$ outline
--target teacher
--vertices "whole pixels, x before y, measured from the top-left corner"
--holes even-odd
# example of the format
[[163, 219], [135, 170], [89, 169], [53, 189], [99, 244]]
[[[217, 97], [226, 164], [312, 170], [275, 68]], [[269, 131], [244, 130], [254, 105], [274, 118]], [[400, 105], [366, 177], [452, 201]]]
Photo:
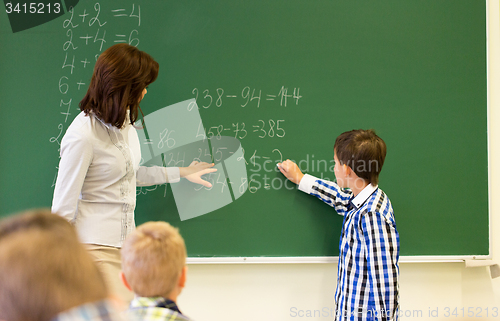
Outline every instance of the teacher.
[[141, 156], [140, 144], [134, 124], [138, 117], [139, 103], [147, 92], [147, 86], [157, 79], [159, 64], [148, 54], [126, 44], [117, 44], [109, 48], [100, 55], [96, 63], [88, 91], [79, 105], [82, 112], [76, 117], [68, 128], [61, 142], [59, 169], [53, 197], [52, 212], [63, 216], [76, 227], [81, 241], [85, 244], [97, 262], [107, 282], [111, 292], [127, 302], [134, 296], [121, 283], [118, 276], [121, 269], [120, 256], [120, 249], [127, 235], [135, 229], [134, 212], [136, 204], [136, 187], [178, 182], [182, 176], [194, 183], [210, 187], [210, 183], [202, 179], [202, 175], [216, 171], [210, 163], [194, 162], [188, 167], [148, 167], [140, 166]]

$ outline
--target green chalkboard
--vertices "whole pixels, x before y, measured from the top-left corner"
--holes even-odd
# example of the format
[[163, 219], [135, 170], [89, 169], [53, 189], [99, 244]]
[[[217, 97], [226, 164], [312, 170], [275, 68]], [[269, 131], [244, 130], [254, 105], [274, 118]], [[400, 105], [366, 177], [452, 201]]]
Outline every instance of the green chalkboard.
[[[201, 147], [194, 144], [184, 159], [173, 152], [156, 155], [156, 160], [167, 165], [187, 163], [193, 158], [215, 159], [218, 164], [216, 141], [232, 140], [228, 145], [242, 153], [234, 157], [246, 175], [232, 177], [227, 164], [217, 172], [225, 175], [213, 177], [215, 187], [202, 198], [192, 197], [192, 204], [204, 205], [218, 189], [227, 194], [226, 205], [202, 215], [182, 220], [173, 184], [138, 189], [136, 224], [151, 220], [165, 220], [178, 227], [186, 240], [189, 257], [284, 257], [337, 256], [342, 219], [332, 208], [296, 189], [275, 170], [275, 164], [283, 158], [294, 159], [308, 173], [333, 180], [333, 144], [339, 133], [356, 128], [374, 128], [387, 144], [388, 152], [379, 185], [391, 198], [400, 235], [401, 256], [462, 256], [489, 255], [487, 138], [486, 1], [467, 0], [291, 1], [128, 1], [73, 1], [75, 8], [50, 21], [19, 32], [13, 32], [7, 14], [0, 12], [0, 104], [4, 119], [0, 136], [0, 216], [32, 207], [50, 206], [57, 169], [59, 141], [78, 111], [78, 103], [86, 91], [97, 55], [116, 42], [127, 42], [151, 54], [160, 63], [160, 73], [141, 105], [146, 116], [146, 130], [141, 134], [153, 144], [176, 137], [148, 128], [148, 116], [169, 106], [188, 101], [188, 107], [198, 112], [202, 123], [195, 134], [212, 138]], [[175, 122], [184, 124], [182, 116]]]

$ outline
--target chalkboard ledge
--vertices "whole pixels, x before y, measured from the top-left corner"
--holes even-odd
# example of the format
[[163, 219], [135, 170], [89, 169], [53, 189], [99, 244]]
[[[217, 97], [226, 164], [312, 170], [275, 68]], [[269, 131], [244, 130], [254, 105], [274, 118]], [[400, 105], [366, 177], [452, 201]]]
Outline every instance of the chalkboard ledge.
[[[297, 264], [326, 263], [338, 263], [338, 257], [187, 257], [187, 264], [286, 264], [293, 263]], [[488, 260], [492, 260], [490, 255], [478, 255], [476, 256], [470, 255], [464, 256], [400, 256], [400, 263], [436, 263], [440, 262], [445, 263]]]

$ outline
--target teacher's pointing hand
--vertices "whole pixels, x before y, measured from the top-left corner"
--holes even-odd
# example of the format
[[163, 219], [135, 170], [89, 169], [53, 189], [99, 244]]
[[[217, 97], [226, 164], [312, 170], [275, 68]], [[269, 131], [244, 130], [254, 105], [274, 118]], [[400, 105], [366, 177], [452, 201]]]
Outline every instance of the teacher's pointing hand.
[[185, 178], [191, 182], [202, 185], [209, 188], [212, 187], [212, 184], [202, 178], [203, 175], [218, 171], [214, 167], [213, 169], [214, 163], [210, 163], [194, 161], [187, 167], [179, 167], [180, 176]]

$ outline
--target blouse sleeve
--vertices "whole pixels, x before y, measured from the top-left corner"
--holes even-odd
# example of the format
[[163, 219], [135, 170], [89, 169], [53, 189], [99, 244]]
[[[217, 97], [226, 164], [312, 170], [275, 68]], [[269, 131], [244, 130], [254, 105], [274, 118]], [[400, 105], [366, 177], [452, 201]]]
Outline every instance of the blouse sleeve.
[[66, 133], [61, 143], [59, 168], [53, 197], [52, 208], [52, 212], [58, 214], [72, 222], [76, 219], [76, 215], [78, 203], [81, 193], [83, 184], [89, 167], [92, 161], [93, 155], [93, 150], [92, 145], [88, 138], [80, 133], [75, 131]]
[[136, 177], [136, 186], [146, 186], [157, 185], [167, 183], [174, 183], [179, 182], [180, 178], [180, 172], [178, 167], [166, 167], [154, 166], [148, 167], [144, 166], [140, 166], [137, 172]]

